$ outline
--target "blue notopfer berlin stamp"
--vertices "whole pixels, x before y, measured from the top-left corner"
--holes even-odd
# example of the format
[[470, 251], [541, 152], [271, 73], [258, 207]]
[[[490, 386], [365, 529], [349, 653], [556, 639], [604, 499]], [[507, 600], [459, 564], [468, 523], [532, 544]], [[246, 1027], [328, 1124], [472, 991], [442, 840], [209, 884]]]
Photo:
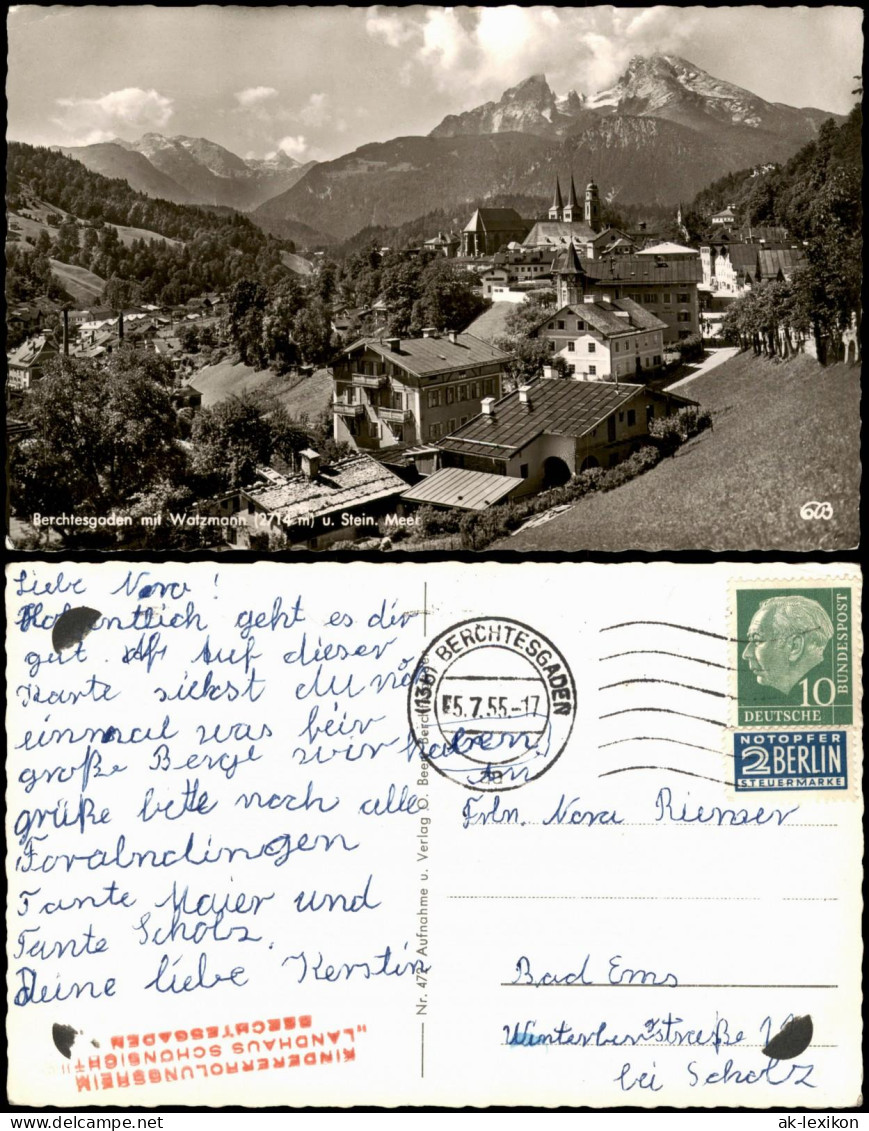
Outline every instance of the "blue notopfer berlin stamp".
[[845, 731], [832, 730], [812, 732], [737, 732], [733, 735], [734, 747], [734, 783], [737, 791], [758, 790], [847, 789], [847, 736]]

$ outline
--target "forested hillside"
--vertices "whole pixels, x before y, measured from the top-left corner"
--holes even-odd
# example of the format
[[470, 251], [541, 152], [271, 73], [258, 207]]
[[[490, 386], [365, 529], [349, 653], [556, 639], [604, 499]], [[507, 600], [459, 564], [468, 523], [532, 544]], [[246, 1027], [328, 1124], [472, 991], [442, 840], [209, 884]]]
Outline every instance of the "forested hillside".
[[[134, 191], [123, 180], [107, 179], [59, 153], [14, 142], [9, 145], [7, 159], [7, 209], [12, 213], [27, 209], [33, 199], [46, 202], [69, 215], [60, 217], [55, 237], [44, 231], [34, 247], [18, 244], [7, 265], [7, 297], [34, 297], [40, 279], [46, 279], [45, 260], [49, 257], [84, 268], [107, 280], [114, 276], [138, 285], [143, 300], [169, 304], [179, 303], [204, 292], [225, 290], [241, 278], [273, 284], [287, 272], [281, 262], [281, 252], [294, 249], [292, 243], [269, 236], [245, 217], [153, 199]], [[146, 229], [180, 242], [173, 244], [142, 238], [125, 245], [110, 224]]]

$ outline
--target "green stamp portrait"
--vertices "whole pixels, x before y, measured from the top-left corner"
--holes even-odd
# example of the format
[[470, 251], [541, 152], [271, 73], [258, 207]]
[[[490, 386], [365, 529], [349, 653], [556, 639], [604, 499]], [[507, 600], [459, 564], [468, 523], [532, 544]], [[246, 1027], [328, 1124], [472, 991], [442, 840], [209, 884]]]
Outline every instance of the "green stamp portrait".
[[849, 725], [853, 720], [852, 588], [848, 584], [831, 588], [737, 589], [737, 648], [738, 725], [804, 726]]

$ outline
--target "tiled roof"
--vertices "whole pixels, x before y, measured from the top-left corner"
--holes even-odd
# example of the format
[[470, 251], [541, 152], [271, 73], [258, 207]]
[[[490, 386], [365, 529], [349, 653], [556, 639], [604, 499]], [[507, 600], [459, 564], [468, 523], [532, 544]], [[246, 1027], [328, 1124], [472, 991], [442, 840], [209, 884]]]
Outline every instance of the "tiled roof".
[[[542, 320], [539, 327], [562, 315], [566, 311], [587, 322], [593, 328], [605, 336], [613, 336], [639, 330], [662, 330], [667, 328], [667, 324], [631, 299], [623, 298], [610, 301], [604, 301], [570, 304]], [[628, 318], [619, 317], [615, 312], [620, 310], [628, 314]]]
[[462, 453], [501, 458], [506, 458], [542, 433], [580, 437], [643, 389], [640, 384], [617, 384], [613, 382], [588, 382], [554, 378], [534, 380], [528, 387], [528, 402], [520, 401], [518, 390], [495, 402], [492, 415], [480, 414], [440, 442], [445, 449]]
[[576, 238], [583, 241], [596, 239], [601, 233], [597, 233], [588, 225], [581, 221], [564, 221], [542, 220], [536, 222], [523, 242], [526, 246], [551, 245], [555, 247], [566, 245]]
[[417, 484], [404, 491], [402, 498], [417, 502], [469, 510], [481, 511], [497, 502], [523, 483], [521, 478], [449, 467], [438, 470]]
[[472, 334], [465, 332], [457, 335], [457, 342], [452, 342], [448, 336], [434, 336], [426, 338], [400, 339], [397, 351], [392, 350], [385, 340], [366, 338], [345, 349], [347, 355], [365, 345], [414, 376], [423, 376], [495, 362], [507, 361], [508, 355]]
[[604, 260], [584, 259], [582, 263], [582, 271], [587, 278], [604, 283], [611, 281], [630, 285], [667, 284], [671, 285], [696, 283], [702, 281], [702, 268], [699, 256], [691, 259], [677, 260], [658, 259], [654, 256], [640, 256], [635, 254], [610, 257]]
[[403, 491], [407, 484], [381, 464], [363, 453], [340, 460], [322, 469], [314, 479], [299, 475], [291, 477], [275, 477], [275, 481], [256, 487], [243, 489], [243, 494], [288, 525], [308, 516], [320, 517], [364, 503], [396, 495]]

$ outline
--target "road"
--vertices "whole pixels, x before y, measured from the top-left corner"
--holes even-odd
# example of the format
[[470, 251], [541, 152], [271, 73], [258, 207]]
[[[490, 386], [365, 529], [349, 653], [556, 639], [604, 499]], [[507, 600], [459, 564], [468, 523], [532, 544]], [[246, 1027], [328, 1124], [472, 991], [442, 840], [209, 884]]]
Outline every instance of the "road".
[[686, 385], [735, 356], [739, 351], [737, 347], [723, 347], [708, 350], [705, 359], [690, 374], [671, 385], [667, 386], [667, 391], [674, 391]]

